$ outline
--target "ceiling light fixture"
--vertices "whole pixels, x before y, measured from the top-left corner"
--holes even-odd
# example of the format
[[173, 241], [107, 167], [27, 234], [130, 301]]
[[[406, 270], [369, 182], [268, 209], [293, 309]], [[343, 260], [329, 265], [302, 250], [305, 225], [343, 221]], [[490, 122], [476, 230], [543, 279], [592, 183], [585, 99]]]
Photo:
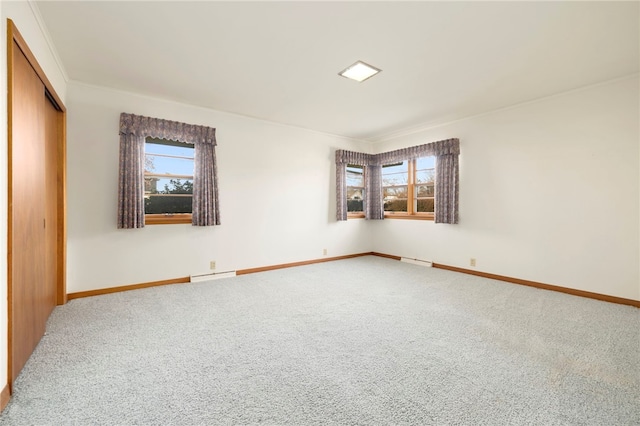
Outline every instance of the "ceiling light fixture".
[[352, 65], [347, 68], [338, 74], [342, 76], [356, 81], [361, 82], [375, 75], [382, 70], [365, 63], [361, 61], [357, 61]]

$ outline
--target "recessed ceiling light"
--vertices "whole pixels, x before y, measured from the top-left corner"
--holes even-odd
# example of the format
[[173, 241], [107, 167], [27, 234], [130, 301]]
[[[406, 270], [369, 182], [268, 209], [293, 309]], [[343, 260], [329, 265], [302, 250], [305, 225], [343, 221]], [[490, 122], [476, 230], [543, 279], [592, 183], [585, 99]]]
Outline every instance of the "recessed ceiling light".
[[358, 61], [344, 70], [338, 74], [340, 75], [356, 81], [361, 82], [373, 76], [382, 70], [367, 64], [361, 61]]

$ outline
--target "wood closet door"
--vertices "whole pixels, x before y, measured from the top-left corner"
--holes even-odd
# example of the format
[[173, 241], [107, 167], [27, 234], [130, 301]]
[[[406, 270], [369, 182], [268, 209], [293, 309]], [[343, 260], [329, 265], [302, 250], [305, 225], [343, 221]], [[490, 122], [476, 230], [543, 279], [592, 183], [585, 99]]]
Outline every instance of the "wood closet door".
[[58, 203], [58, 145], [57, 141], [59, 110], [45, 97], [45, 180], [44, 184], [45, 198], [45, 265], [43, 286], [42, 290], [45, 302], [43, 313], [47, 315], [44, 319], [45, 323], [57, 303], [57, 297], [58, 237], [58, 213], [57, 209]]
[[[12, 136], [10, 174], [12, 238], [10, 242], [12, 282], [10, 300], [12, 312], [11, 343], [11, 382], [15, 380], [44, 333], [46, 322], [56, 303], [55, 293], [56, 287], [49, 278], [47, 254], [47, 234], [45, 226], [47, 217], [47, 169], [46, 164], [47, 102], [44, 85], [18, 46], [14, 42], [13, 59]], [[55, 228], [55, 220], [48, 225]]]

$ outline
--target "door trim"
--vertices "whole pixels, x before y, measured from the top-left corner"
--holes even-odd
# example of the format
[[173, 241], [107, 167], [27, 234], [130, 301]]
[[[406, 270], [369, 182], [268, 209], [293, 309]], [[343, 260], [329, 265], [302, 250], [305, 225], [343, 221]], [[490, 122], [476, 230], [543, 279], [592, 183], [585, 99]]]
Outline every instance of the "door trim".
[[57, 147], [57, 219], [56, 228], [57, 232], [56, 297], [56, 305], [63, 305], [67, 302], [66, 289], [66, 241], [67, 235], [66, 208], [66, 108], [22, 36], [11, 19], [7, 19], [7, 108], [8, 120], [7, 131], [8, 159], [8, 193], [7, 266], [8, 326], [8, 347], [7, 384], [10, 395], [13, 390], [12, 366], [13, 350], [13, 322], [12, 318], [13, 310], [13, 284], [12, 280], [13, 268], [13, 261], [12, 248], [13, 244], [12, 179], [12, 151], [13, 139], [12, 118], [14, 66], [13, 57], [15, 45], [20, 49], [44, 85], [48, 96], [58, 111], [57, 118], [58, 122]]

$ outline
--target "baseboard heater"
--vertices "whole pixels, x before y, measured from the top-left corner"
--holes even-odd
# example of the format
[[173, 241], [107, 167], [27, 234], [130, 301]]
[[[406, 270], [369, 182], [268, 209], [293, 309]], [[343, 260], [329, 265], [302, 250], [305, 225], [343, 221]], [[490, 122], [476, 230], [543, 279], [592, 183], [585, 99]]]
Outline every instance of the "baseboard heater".
[[190, 275], [190, 283], [199, 282], [214, 280], [223, 278], [236, 277], [236, 271], [228, 271], [226, 272], [219, 272], [203, 274], [194, 275]]
[[432, 261], [427, 260], [415, 259], [411, 258], [401, 257], [401, 261], [404, 262], [422, 266], [427, 267], [432, 267], [433, 265]]

